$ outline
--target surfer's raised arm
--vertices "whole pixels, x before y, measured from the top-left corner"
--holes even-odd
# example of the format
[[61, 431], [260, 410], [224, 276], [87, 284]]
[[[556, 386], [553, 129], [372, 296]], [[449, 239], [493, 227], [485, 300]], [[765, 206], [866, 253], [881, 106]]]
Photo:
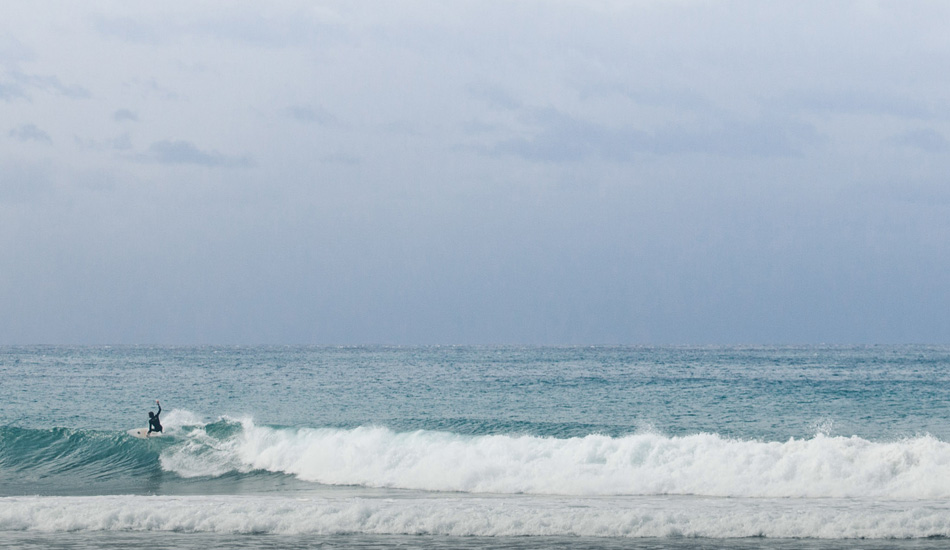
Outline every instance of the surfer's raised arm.
[[156, 403], [158, 407], [158, 411], [156, 414], [156, 415], [160, 414], [162, 410], [161, 407], [159, 400], [156, 400]]

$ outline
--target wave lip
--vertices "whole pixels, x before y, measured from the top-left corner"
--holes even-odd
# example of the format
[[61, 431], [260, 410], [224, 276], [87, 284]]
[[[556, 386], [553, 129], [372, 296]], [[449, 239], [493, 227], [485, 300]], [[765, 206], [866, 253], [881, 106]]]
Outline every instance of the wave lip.
[[891, 442], [875, 442], [856, 437], [832, 437], [820, 434], [812, 438], [773, 442], [731, 439], [712, 434], [670, 437], [648, 432], [620, 437], [596, 435], [564, 439], [508, 435], [472, 436], [430, 431], [396, 432], [378, 426], [347, 429], [274, 428], [258, 426], [246, 418], [223, 438], [201, 428], [190, 433], [183, 443], [165, 449], [160, 456], [162, 467], [183, 477], [220, 476], [230, 472], [266, 471], [291, 475], [303, 480], [325, 484], [451, 492], [596, 496], [627, 495], [689, 495], [760, 498], [837, 498], [940, 499], [950, 497], [950, 445], [927, 435]]
[[735, 538], [754, 537], [782, 538], [865, 539], [950, 537], [950, 508], [945, 502], [895, 503], [871, 503], [846, 500], [727, 499], [651, 497], [611, 498], [490, 497], [295, 499], [279, 497], [161, 497], [123, 496], [119, 497], [0, 497], [0, 531], [68, 532], [73, 531], [162, 531], [234, 534], [337, 534], [495, 536], [675, 537]]

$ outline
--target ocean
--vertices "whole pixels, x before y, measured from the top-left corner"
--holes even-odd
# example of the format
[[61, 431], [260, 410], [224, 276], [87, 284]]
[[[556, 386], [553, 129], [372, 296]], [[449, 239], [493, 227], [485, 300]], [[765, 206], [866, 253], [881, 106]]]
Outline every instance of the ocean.
[[[950, 548], [950, 346], [788, 347], [0, 347], [0, 547], [76, 549], [146, 547], [152, 549], [263, 548], [564, 549]], [[126, 431], [144, 426], [160, 398], [164, 436], [137, 440]]]

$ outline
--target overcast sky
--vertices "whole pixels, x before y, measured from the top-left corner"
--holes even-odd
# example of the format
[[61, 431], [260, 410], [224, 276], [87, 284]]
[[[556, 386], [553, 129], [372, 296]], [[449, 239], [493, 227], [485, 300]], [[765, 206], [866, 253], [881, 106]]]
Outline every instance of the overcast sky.
[[499, 1], [49, 2], [5, 1], [0, 19], [0, 344], [61, 343], [102, 344], [598, 344], [949, 343], [950, 332], [950, 2]]

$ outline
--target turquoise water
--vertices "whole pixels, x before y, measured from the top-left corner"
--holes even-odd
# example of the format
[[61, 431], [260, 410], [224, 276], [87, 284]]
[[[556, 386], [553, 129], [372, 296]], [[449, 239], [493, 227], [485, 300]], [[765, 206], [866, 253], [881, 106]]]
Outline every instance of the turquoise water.
[[[83, 548], [143, 544], [173, 548], [239, 547], [471, 547], [708, 548], [783, 547], [791, 541], [822, 547], [876, 548], [883, 540], [909, 547], [939, 546], [950, 533], [950, 347], [588, 348], [457, 347], [255, 348], [129, 348], [0, 347], [0, 543]], [[127, 429], [145, 426], [156, 397], [162, 399], [165, 436], [148, 440], [130, 438]]]

